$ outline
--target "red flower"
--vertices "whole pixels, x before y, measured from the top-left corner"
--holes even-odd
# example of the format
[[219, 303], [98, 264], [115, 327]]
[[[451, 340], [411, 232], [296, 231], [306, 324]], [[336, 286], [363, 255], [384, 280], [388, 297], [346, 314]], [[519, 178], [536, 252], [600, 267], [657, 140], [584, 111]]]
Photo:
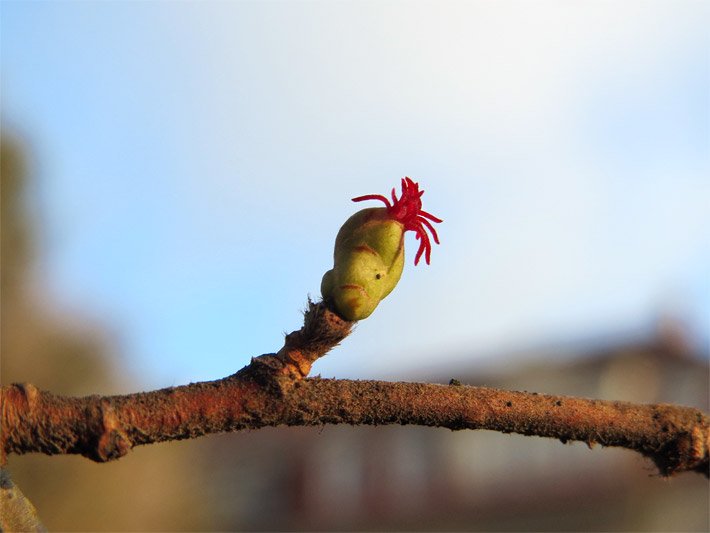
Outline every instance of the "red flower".
[[400, 199], [396, 198], [395, 187], [391, 190], [392, 204], [384, 195], [365, 195], [351, 199], [356, 202], [367, 200], [378, 200], [384, 203], [390, 216], [404, 225], [405, 231], [410, 230], [415, 232], [416, 238], [421, 241], [414, 262], [416, 266], [424, 253], [426, 262], [430, 265], [431, 245], [427, 229], [431, 232], [435, 242], [439, 244], [437, 232], [430, 221], [441, 224], [442, 220], [421, 209], [422, 205], [421, 198], [424, 192], [419, 190], [418, 183], [413, 182], [408, 176], [401, 180], [402, 192]]

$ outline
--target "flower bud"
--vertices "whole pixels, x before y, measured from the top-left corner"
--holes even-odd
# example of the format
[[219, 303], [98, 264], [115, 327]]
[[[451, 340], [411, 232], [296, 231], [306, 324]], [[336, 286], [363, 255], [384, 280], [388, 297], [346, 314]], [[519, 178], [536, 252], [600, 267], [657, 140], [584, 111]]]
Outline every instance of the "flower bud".
[[421, 243], [415, 259], [415, 266], [424, 252], [429, 264], [431, 245], [425, 227], [431, 231], [435, 242], [439, 244], [438, 235], [429, 220], [437, 223], [441, 220], [421, 210], [421, 197], [423, 193], [411, 179], [405, 177], [402, 181], [402, 196], [398, 199], [392, 189], [392, 204], [382, 195], [371, 195], [355, 198], [355, 202], [371, 199], [383, 201], [387, 207], [363, 209], [351, 216], [340, 229], [336, 238], [334, 253], [334, 268], [324, 274], [321, 284], [321, 292], [324, 299], [346, 320], [355, 321], [367, 318], [377, 306], [394, 288], [402, 275], [404, 260], [404, 232], [414, 230]]

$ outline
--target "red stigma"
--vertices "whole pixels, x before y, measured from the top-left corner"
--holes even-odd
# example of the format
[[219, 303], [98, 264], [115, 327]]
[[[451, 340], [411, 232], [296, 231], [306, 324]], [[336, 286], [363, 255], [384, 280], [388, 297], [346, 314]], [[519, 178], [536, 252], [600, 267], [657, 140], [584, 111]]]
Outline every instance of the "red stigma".
[[426, 263], [430, 265], [431, 243], [427, 229], [431, 232], [435, 243], [439, 244], [438, 235], [431, 222], [440, 223], [442, 220], [422, 210], [421, 196], [425, 192], [419, 190], [418, 183], [413, 182], [408, 176], [401, 180], [402, 192], [400, 198], [396, 198], [395, 187], [391, 192], [392, 202], [386, 197], [382, 195], [367, 195], [353, 198], [352, 201], [357, 202], [368, 200], [378, 200], [384, 203], [390, 216], [404, 225], [405, 231], [411, 230], [415, 232], [416, 238], [420, 240], [419, 248], [416, 254], [414, 262], [416, 266], [424, 253]]

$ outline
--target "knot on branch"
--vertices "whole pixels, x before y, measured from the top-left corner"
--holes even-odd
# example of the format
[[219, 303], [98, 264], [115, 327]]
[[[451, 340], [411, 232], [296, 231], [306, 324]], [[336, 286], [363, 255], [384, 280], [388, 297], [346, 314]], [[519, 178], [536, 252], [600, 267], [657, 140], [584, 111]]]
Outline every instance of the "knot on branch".
[[646, 453], [654, 462], [663, 476], [669, 476], [679, 472], [688, 471], [696, 471], [710, 478], [710, 424], [707, 417], [700, 412], [689, 413], [688, 420], [679, 420], [670, 413], [662, 413], [657, 410], [653, 417], [662, 433], [668, 434], [670, 438], [656, 449]]
[[340, 343], [350, 332], [354, 323], [342, 319], [323, 302], [315, 303], [309, 300], [309, 306], [304, 315], [304, 324], [302, 328], [286, 335], [283, 347], [276, 354], [266, 354], [253, 358], [250, 364], [232, 377], [239, 379], [246, 378], [257, 383], [273, 394], [280, 398], [286, 395], [295, 384], [307, 377], [314, 362]]
[[254, 382], [270, 394], [280, 399], [290, 392], [295, 384], [307, 377], [314, 362], [340, 343], [350, 332], [354, 324], [341, 318], [323, 302], [315, 303], [309, 300], [307, 309], [304, 313], [304, 324], [302, 328], [286, 335], [283, 347], [276, 354], [266, 354], [252, 358], [249, 365], [227, 379], [236, 381], [245, 380]]
[[90, 433], [94, 438], [94, 442], [90, 443], [82, 454], [86, 457], [97, 462], [105, 462], [119, 458], [127, 454], [132, 447], [132, 443], [122, 428], [116, 412], [111, 403], [104, 399], [98, 398], [94, 408], [95, 412], [88, 415], [88, 420], [95, 420], [98, 426], [95, 431]]
[[128, 453], [132, 445], [123, 428], [113, 405], [109, 400], [95, 396], [84, 398], [61, 397], [39, 389], [30, 383], [9, 385], [0, 389], [0, 400], [2, 416], [2, 430], [0, 440], [3, 464], [7, 453], [26, 453], [30, 451], [37, 451], [51, 455], [63, 453], [77, 453], [97, 462], [104, 462], [119, 458]]
[[654, 462], [663, 476], [669, 476], [679, 472], [688, 471], [696, 471], [710, 478], [710, 463], [709, 459], [710, 441], [710, 433], [707, 428], [694, 427], [690, 432], [681, 433], [673, 440], [665, 444], [655, 452], [648, 454]]

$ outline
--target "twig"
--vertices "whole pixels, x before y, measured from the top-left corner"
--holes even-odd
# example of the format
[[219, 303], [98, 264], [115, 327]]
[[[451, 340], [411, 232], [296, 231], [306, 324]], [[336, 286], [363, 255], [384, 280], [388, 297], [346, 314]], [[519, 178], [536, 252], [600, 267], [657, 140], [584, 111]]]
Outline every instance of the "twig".
[[632, 449], [652, 459], [663, 476], [690, 470], [708, 475], [710, 440], [710, 418], [697, 409], [670, 405], [644, 405], [517, 392], [470, 386], [306, 378], [312, 363], [349, 334], [352, 324], [339, 318], [322, 304], [310, 304], [302, 330], [289, 334], [280, 352], [254, 358], [248, 366], [224, 379], [122, 396], [72, 398], [54, 395], [27, 384], [14, 384], [0, 389], [2, 463], [10, 453], [80, 454], [98, 462], [120, 458], [135, 446], [164, 441], [198, 437], [205, 434], [280, 425], [365, 424], [371, 425], [410, 424], [454, 429], [480, 429], [556, 438], [564, 442], [573, 440]]

